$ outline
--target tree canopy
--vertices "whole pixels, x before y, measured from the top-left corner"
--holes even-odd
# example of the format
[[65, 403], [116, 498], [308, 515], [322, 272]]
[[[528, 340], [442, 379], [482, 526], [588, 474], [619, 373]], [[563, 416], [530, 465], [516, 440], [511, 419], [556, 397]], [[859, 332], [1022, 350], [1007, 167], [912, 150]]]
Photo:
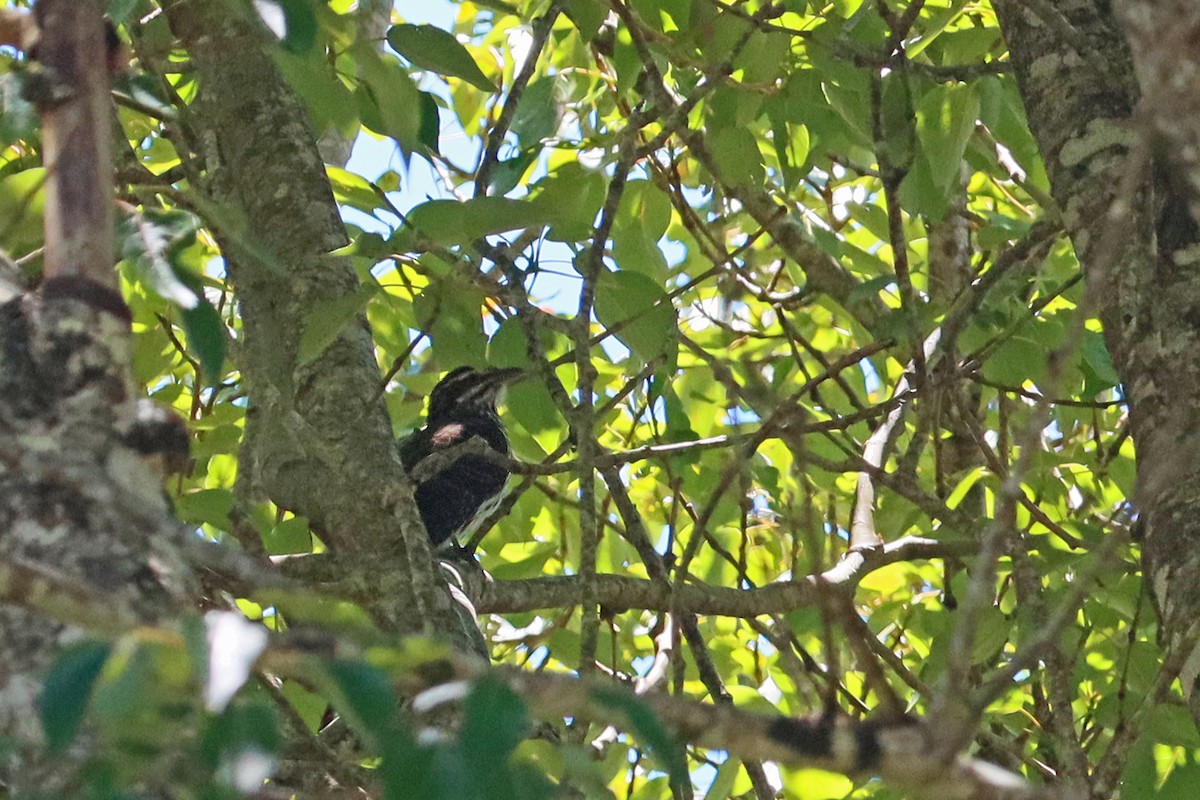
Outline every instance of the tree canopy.
[[[111, 90], [119, 288], [132, 318], [128, 365], [139, 393], [186, 419], [191, 458], [167, 480], [162, 533], [181, 563], [171, 602], [111, 600], [99, 561], [62, 567], [16, 534], [21, 502], [0, 492], [0, 600], [28, 614], [3, 624], [9, 638], [51, 619], [63, 631], [20, 665], [0, 659], [12, 796], [38, 796], [28, 762], [69, 764], [63, 786], [83, 797], [692, 798], [1189, 797], [1200, 765], [1194, 680], [1199, 483], [1200, 289], [1189, 269], [1200, 235], [1195, 217], [1197, 89], [1172, 81], [1198, 64], [1183, 33], [1199, 14], [1161, 2], [1055, 4], [1031, 0], [539, 0], [459, 2], [450, 28], [407, 21], [405, 2], [107, 0], [119, 64]], [[525, 368], [500, 409], [513, 449], [509, 496], [459, 558], [432, 559], [394, 441], [420, 426], [426, 398], [441, 374], [461, 365]], [[47, 163], [46, 70], [20, 36], [4, 37], [27, 51], [5, 54], [0, 82], [0, 240], [14, 308], [43, 285], [56, 174]], [[53, 523], [78, 538], [103, 523], [91, 517]], [[0, 460], [0, 481], [25, 462]]]

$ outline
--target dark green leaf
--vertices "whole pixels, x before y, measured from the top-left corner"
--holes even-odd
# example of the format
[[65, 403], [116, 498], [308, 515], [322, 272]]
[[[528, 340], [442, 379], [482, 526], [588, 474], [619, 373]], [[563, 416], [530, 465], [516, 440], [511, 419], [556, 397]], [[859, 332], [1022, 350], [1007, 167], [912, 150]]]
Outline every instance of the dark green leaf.
[[73, 740], [83, 720], [94, 685], [110, 653], [110, 645], [105, 642], [83, 642], [67, 647], [54, 663], [44, 681], [38, 704], [43, 730], [49, 750], [53, 753], [62, 752]]
[[439, 153], [440, 120], [438, 104], [433, 94], [426, 92], [420, 92], [420, 124], [418, 134], [418, 138], [422, 145], [433, 153]]
[[564, 10], [567, 15], [575, 24], [584, 39], [590, 41], [596, 36], [608, 13], [607, 8], [597, 0], [567, 0], [564, 4]]
[[201, 294], [195, 307], [181, 310], [182, 323], [187, 336], [189, 348], [194, 351], [200, 362], [202, 378], [207, 385], [214, 385], [220, 382], [223, 372], [223, 366], [226, 348], [226, 331], [224, 323], [216, 309]]
[[433, 747], [420, 745], [407, 728], [401, 726], [396, 729], [382, 746], [383, 762], [379, 768], [384, 788], [384, 800], [408, 800], [414, 798], [433, 800], [454, 800], [466, 796], [461, 790], [463, 786], [461, 757], [451, 748], [444, 746]]
[[430, 25], [401, 24], [392, 27], [387, 34], [388, 43], [415, 66], [435, 72], [445, 76], [459, 78], [485, 92], [495, 92], [495, 86], [480, 69], [468, 51], [452, 34]]
[[539, 150], [523, 150], [514, 157], [499, 161], [492, 171], [488, 185], [489, 193], [494, 196], [503, 196], [516, 187], [530, 166], [536, 161]]
[[222, 713], [212, 718], [202, 735], [202, 750], [207, 761], [215, 767], [248, 751], [254, 751], [267, 755], [273, 755], [279, 751], [282, 741], [273, 707], [258, 703], [246, 703], [232, 706]]
[[317, 20], [312, 4], [312, 0], [278, 0], [284, 14], [286, 32], [283, 41], [284, 47], [293, 52], [302, 53], [313, 49], [316, 41], [317, 27]]
[[326, 671], [341, 695], [339, 709], [346, 715], [352, 726], [375, 742], [382, 742], [395, 732], [396, 713], [398, 701], [387, 676], [379, 670], [359, 661], [331, 661], [325, 665]]
[[105, 15], [111, 22], [117, 25], [124, 23], [134, 9], [138, 6], [139, 0], [107, 0]]
[[502, 767], [510, 754], [528, 733], [529, 721], [525, 705], [499, 676], [488, 676], [477, 682], [472, 688], [464, 704], [465, 716], [459, 739], [466, 761], [483, 774]]
[[114, 92], [125, 95], [140, 106], [163, 120], [175, 120], [178, 116], [178, 111], [163, 92], [161, 84], [153, 77], [144, 73], [125, 72], [116, 76], [113, 83]]
[[1085, 393], [1089, 397], [1119, 384], [1120, 380], [1104, 341], [1103, 335], [1095, 331], [1084, 331], [1081, 337], [1079, 348], [1082, 363], [1080, 365], [1086, 381]]

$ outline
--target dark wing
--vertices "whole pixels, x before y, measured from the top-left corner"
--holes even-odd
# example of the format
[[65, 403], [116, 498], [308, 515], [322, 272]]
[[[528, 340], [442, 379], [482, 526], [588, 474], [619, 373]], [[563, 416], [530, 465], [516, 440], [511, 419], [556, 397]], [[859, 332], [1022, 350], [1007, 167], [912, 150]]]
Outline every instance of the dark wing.
[[464, 456], [420, 484], [415, 493], [418, 507], [432, 543], [436, 546], [466, 527], [475, 517], [480, 508], [503, 490], [508, 475], [505, 469], [485, 459], [470, 455]]
[[[438, 545], [466, 527], [475, 517], [480, 508], [504, 489], [508, 473], [504, 467], [478, 456], [465, 454], [417, 486], [415, 493], [419, 511], [432, 543]], [[454, 445], [480, 434], [496, 451], [507, 453], [507, 441], [500, 426], [485, 418], [424, 428], [414, 433], [399, 443], [400, 455], [405, 468], [410, 470], [431, 453]]]

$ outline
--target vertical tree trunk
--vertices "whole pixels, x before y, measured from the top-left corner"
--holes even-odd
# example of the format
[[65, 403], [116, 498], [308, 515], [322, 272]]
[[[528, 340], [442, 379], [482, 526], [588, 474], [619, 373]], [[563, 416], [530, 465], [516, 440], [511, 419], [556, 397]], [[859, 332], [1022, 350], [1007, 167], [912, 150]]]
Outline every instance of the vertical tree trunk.
[[[44, 123], [44, 156], [47, 170], [46, 277], [37, 294], [16, 297], [0, 307], [0, 563], [74, 582], [102, 599], [115, 618], [152, 620], [177, 608], [176, 600], [189, 594], [189, 573], [177, 551], [183, 529], [173, 521], [158, 477], [126, 442], [135, 425], [135, 392], [130, 373], [129, 313], [115, 287], [112, 248], [112, 185], [103, 22], [99, 0], [40, 0], [36, 14], [43, 27], [37, 54], [46, 75], [38, 100]], [[80, 630], [15, 606], [0, 606], [0, 735], [13, 746], [0, 768], [7, 789], [69, 794], [76, 761], [59, 755], [50, 764], [43, 756], [37, 701], [44, 673], [66, 644], [80, 639]], [[37, 606], [37, 581], [21, 587], [5, 586], [8, 597], [25, 591], [24, 605]]]
[[[1159, 607], [1162, 639], [1170, 648], [1193, 647], [1200, 605], [1200, 357], [1200, 274], [1195, 268], [1196, 225], [1188, 213], [1187, 196], [1169, 176], [1188, 165], [1180, 150], [1156, 149], [1152, 133], [1133, 115], [1140, 94], [1126, 37], [1108, 3], [1074, 3], [1055, 6], [1000, 0], [994, 3], [1009, 45], [1029, 121], [1085, 274], [1088, 298], [1104, 325], [1105, 337], [1131, 408], [1131, 426], [1138, 453], [1137, 507], [1143, 523], [1145, 572]], [[1200, 721], [1200, 704], [1191, 688], [1200, 664], [1192, 657], [1181, 682], [1190, 699], [1193, 717]], [[1200, 121], [1193, 117], [1189, 124], [1194, 131]], [[1188, 110], [1174, 105], [1171, 114]]]

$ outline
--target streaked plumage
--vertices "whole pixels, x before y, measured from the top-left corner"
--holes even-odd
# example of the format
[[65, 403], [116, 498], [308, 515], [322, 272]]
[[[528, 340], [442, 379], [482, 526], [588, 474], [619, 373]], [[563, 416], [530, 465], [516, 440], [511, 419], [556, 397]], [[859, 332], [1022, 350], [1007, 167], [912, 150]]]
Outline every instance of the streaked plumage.
[[[400, 454], [405, 467], [410, 471], [429, 455], [479, 436], [496, 452], [507, 455], [509, 451], [507, 437], [494, 405], [502, 389], [524, 373], [516, 368], [476, 370], [470, 367], [459, 367], [446, 374], [430, 393], [426, 425], [400, 442]], [[463, 454], [447, 466], [421, 481], [416, 488], [416, 501], [431, 542], [435, 547], [452, 538], [468, 536], [483, 518], [496, 509], [502, 497], [509, 471], [502, 466], [478, 455]]]

